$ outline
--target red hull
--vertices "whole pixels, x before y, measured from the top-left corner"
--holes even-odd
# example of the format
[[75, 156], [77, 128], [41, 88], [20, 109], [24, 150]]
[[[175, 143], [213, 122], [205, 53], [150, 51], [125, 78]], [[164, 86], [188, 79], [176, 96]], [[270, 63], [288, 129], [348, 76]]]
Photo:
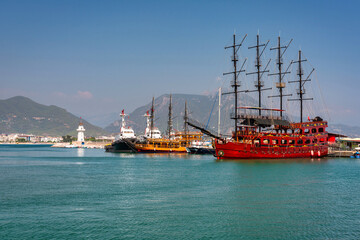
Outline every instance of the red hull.
[[[241, 141], [230, 140], [232, 141], [219, 140], [215, 141], [216, 155], [219, 159], [268, 159], [291, 158], [302, 158], [323, 157], [328, 155], [328, 135], [325, 129], [327, 126], [327, 122], [323, 121], [319, 121], [315, 122], [291, 123], [292, 133], [283, 133], [284, 130], [278, 130], [278, 132], [258, 132], [255, 127], [240, 128], [238, 132], [238, 137]], [[296, 129], [298, 133], [294, 133]]]
[[257, 147], [251, 144], [235, 142], [227, 142], [222, 144], [218, 142], [215, 143], [216, 151], [216, 155], [218, 159], [267, 159], [290, 158], [300, 158], [323, 157], [328, 154], [328, 148], [326, 145], [320, 146], [308, 146], [296, 147], [298, 146], [290, 147], [277, 147], [265, 146]]

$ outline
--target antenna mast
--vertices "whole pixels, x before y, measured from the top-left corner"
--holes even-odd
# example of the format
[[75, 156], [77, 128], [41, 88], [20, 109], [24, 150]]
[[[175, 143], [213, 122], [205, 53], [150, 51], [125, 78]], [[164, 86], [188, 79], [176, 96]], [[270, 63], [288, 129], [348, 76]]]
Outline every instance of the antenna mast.
[[[279, 95], [273, 96], [269, 96], [269, 98], [274, 97], [279, 97], [280, 99], [280, 115], [282, 118], [283, 114], [283, 97], [287, 96], [291, 96], [293, 94], [283, 94], [283, 87], [284, 89], [286, 85], [283, 81], [285, 74], [289, 74], [290, 72], [286, 70], [285, 72], [282, 72], [282, 67], [283, 61], [282, 57], [290, 45], [293, 39], [291, 39], [287, 46], [281, 46], [281, 43], [280, 36], [278, 36], [278, 46], [276, 47], [270, 48], [270, 50], [277, 50], [277, 60], [278, 72], [276, 73], [268, 74], [269, 76], [272, 75], [278, 75], [278, 80], [279, 80], [276, 84], [276, 88], [280, 89], [279, 90]], [[280, 49], [284, 48], [284, 50], [283, 51]]]
[[306, 91], [305, 92], [304, 84], [308, 81], [312, 81], [309, 78], [315, 69], [313, 68], [312, 70], [306, 79], [303, 79], [304, 71], [303, 73], [302, 64], [300, 63], [307, 61], [307, 59], [302, 59], [302, 54], [301, 50], [299, 50], [298, 59], [298, 61], [294, 61], [294, 63], [298, 63], [298, 70], [297, 74], [299, 78], [299, 80], [295, 81], [289, 81], [289, 83], [298, 82], [299, 84], [299, 88], [297, 91], [298, 96], [299, 94], [299, 99], [289, 99], [289, 101], [300, 101], [300, 121], [302, 124], [303, 120], [303, 101], [308, 100], [313, 100], [313, 98], [304, 98], [303, 95], [304, 95]]
[[[235, 127], [234, 131], [235, 135], [234, 136], [237, 141], [237, 126], [239, 117], [237, 113], [238, 107], [238, 87], [240, 87], [240, 85], [238, 81], [238, 76], [240, 73], [246, 71], [241, 68], [238, 72], [237, 67], [238, 56], [237, 53], [242, 44], [247, 36], [247, 34], [245, 35], [240, 44], [236, 44], [236, 36], [234, 33], [233, 38], [233, 45], [225, 47], [225, 49], [232, 48], [233, 50], [233, 55], [231, 60], [233, 63], [234, 71], [232, 72], [225, 73], [222, 75], [233, 74], [234, 78], [235, 79], [231, 82], [231, 86], [234, 88], [234, 92], [229, 92], [234, 93], [235, 97], [235, 107], [234, 116], [233, 118], [235, 122]], [[225, 94], [229, 94], [229, 93], [225, 93]]]

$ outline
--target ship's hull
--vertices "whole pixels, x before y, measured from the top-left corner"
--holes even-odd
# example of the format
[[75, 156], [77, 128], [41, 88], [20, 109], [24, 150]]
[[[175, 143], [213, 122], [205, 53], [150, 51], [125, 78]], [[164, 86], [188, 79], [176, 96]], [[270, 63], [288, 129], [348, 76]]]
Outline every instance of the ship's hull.
[[216, 152], [215, 156], [219, 159], [268, 159], [291, 158], [305, 158], [322, 157], [327, 156], [328, 152], [328, 148], [326, 144], [318, 146], [280, 146], [255, 146], [254, 144], [250, 144], [237, 142], [228, 142], [224, 143], [216, 142], [215, 144]]
[[187, 151], [185, 147], [174, 148], [160, 147], [155, 146], [151, 145], [147, 146], [138, 146], [137, 144], [136, 148], [139, 153], [187, 153]]
[[114, 142], [112, 144], [105, 147], [105, 151], [107, 152], [126, 153], [133, 153], [137, 152], [135, 148], [134, 149], [134, 144], [136, 140], [136, 138], [131, 138], [129, 139], [121, 139]]
[[136, 147], [137, 152], [142, 153], [187, 153], [186, 145], [187, 146], [188, 146], [190, 142], [195, 140], [197, 141], [201, 139], [202, 135], [201, 133], [188, 133], [186, 134], [179, 132], [175, 135], [175, 139], [159, 138], [154, 139], [154, 138], [147, 139], [146, 141], [141, 143], [135, 144], [135, 149]]
[[215, 153], [215, 149], [211, 148], [194, 147], [187, 147], [188, 153], [193, 154], [209, 154], [214, 155]]

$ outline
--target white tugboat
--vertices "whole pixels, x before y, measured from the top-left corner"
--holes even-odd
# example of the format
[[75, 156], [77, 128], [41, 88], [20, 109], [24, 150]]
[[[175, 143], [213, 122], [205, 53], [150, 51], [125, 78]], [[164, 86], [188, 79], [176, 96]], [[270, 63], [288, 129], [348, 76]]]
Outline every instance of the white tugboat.
[[124, 138], [136, 138], [134, 131], [130, 126], [128, 127], [126, 127], [125, 117], [129, 115], [127, 114], [125, 114], [124, 111], [123, 109], [120, 115], [122, 121], [120, 129], [120, 134], [115, 137], [115, 140], [118, 140]]
[[105, 146], [105, 147], [106, 152], [110, 152], [129, 153], [136, 152], [136, 149], [134, 148], [134, 144], [137, 139], [135, 135], [134, 131], [130, 126], [126, 127], [125, 117], [128, 115], [124, 113], [123, 109], [120, 115], [122, 121], [120, 129], [120, 134], [115, 137], [115, 141], [110, 145]]

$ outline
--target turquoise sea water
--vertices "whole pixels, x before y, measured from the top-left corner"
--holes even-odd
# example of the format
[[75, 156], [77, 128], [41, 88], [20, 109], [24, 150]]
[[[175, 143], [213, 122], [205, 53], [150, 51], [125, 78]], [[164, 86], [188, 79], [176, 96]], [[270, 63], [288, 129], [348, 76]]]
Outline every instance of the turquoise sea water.
[[0, 239], [360, 239], [360, 160], [345, 158], [340, 159], [300, 160], [268, 162], [256, 161], [237, 162], [233, 161], [218, 162], [211, 156], [184, 156], [113, 154], [94, 149], [15, 148], [0, 147]]

